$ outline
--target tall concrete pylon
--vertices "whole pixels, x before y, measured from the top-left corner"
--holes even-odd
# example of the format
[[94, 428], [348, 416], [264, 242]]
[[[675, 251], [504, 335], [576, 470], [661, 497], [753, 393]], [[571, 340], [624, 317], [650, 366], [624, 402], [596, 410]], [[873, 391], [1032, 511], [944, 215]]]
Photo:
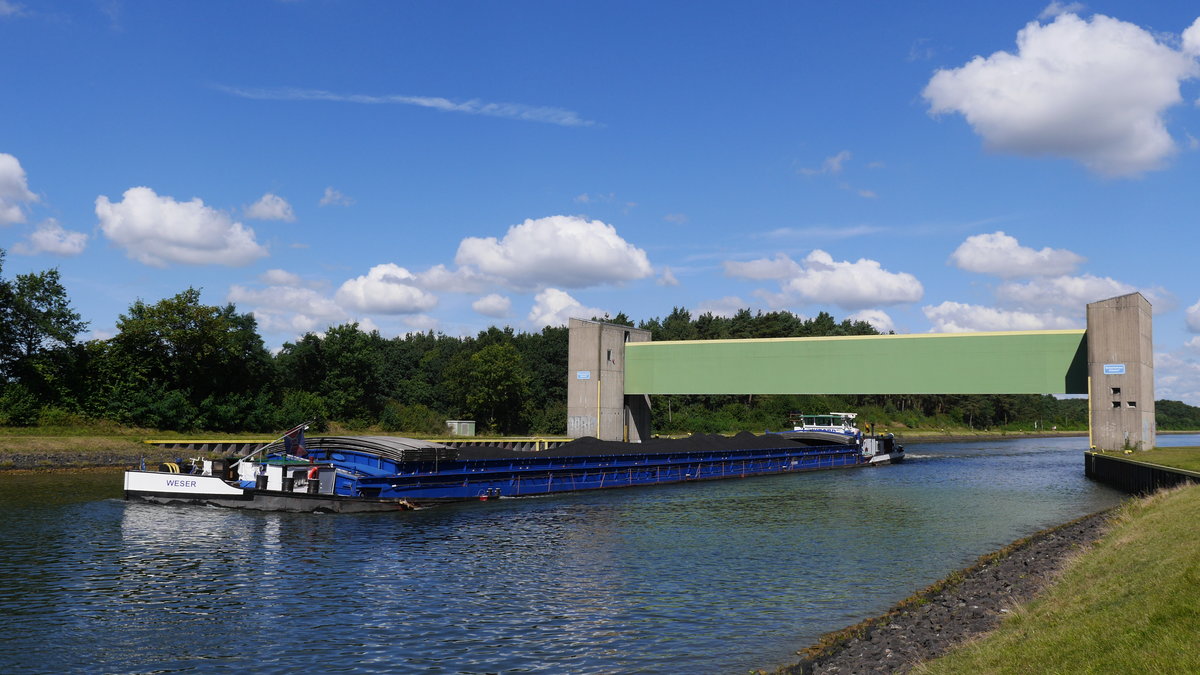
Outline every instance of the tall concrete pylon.
[[1090, 445], [1098, 450], [1148, 450], [1156, 446], [1155, 401], [1151, 303], [1138, 292], [1087, 304], [1087, 330], [1090, 424], [1091, 430]]
[[625, 395], [625, 344], [633, 342], [650, 342], [650, 331], [617, 324], [571, 318], [569, 322], [569, 343], [567, 397], [567, 435], [572, 438], [591, 436], [604, 440], [621, 440], [637, 442], [650, 437], [650, 409], [649, 396], [641, 394]]

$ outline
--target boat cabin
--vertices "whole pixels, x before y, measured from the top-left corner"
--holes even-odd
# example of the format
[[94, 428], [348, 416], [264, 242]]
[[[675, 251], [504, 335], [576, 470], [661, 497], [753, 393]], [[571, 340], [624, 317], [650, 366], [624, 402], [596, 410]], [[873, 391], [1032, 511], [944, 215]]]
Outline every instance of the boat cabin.
[[832, 412], [825, 414], [809, 414], [793, 413], [790, 417], [790, 421], [796, 430], [847, 432], [857, 430], [855, 419], [858, 413], [846, 412]]

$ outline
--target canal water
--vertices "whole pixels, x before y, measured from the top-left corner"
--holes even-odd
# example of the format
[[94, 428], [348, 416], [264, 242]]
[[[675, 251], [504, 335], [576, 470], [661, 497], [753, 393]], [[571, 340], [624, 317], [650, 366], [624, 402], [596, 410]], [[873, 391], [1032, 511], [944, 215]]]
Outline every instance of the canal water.
[[[736, 673], [794, 662], [794, 653], [824, 633], [861, 620], [1016, 538], [1117, 504], [1123, 496], [1084, 477], [1081, 437], [914, 445], [902, 465], [454, 505], [385, 515], [309, 515], [242, 512], [203, 507], [169, 507], [122, 502], [119, 473], [0, 474], [0, 667], [5, 673], [292, 672], [309, 669], [353, 673], [679, 673]], [[1166, 437], [1174, 444], [1200, 444], [1200, 438]]]

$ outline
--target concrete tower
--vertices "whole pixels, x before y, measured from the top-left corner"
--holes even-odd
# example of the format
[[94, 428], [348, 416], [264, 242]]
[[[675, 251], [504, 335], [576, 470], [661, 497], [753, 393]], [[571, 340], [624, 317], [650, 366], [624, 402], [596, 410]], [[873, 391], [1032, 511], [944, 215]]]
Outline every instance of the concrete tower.
[[639, 441], [648, 437], [650, 430], [650, 412], [649, 397], [645, 395], [625, 396], [625, 344], [629, 342], [650, 342], [651, 332], [622, 325], [571, 318], [569, 322], [569, 344], [567, 398], [567, 436], [574, 438], [592, 436], [604, 440]]
[[1092, 445], [1098, 450], [1150, 449], [1156, 446], [1154, 378], [1151, 305], [1139, 292], [1088, 304], [1087, 309], [1088, 372], [1090, 383], [1089, 402]]

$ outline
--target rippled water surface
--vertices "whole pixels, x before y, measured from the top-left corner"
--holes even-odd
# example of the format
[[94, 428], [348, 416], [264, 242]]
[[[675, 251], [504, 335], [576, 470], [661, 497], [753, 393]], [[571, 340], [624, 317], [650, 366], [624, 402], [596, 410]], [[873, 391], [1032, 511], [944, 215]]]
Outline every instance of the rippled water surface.
[[[120, 500], [120, 473], [0, 474], [0, 664], [5, 672], [290, 672], [307, 668], [338, 672], [406, 672], [735, 673], [781, 665], [821, 634], [867, 617], [1010, 540], [1118, 503], [1122, 495], [1083, 478], [1083, 438], [913, 445], [903, 465], [446, 506], [386, 515], [267, 514], [206, 508], [128, 504]], [[1171, 444], [1200, 444], [1198, 437], [1171, 437]]]

